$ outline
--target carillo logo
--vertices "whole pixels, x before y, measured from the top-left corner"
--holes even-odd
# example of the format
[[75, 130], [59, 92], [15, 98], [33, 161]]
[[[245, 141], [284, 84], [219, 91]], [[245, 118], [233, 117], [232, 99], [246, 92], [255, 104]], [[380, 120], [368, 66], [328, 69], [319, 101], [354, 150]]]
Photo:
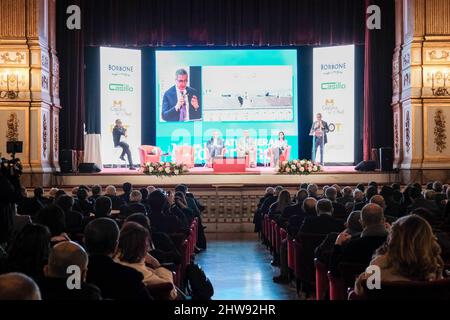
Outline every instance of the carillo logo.
[[127, 66], [113, 65], [109, 64], [108, 69], [109, 71], [116, 72], [124, 72], [133, 73], [134, 71], [134, 70], [133, 66]]
[[131, 86], [126, 84], [109, 84], [109, 90], [112, 91], [130, 92], [133, 92], [134, 90], [135, 89]]
[[340, 82], [326, 82], [321, 84], [321, 89], [324, 90], [339, 90], [346, 89], [346, 85]]

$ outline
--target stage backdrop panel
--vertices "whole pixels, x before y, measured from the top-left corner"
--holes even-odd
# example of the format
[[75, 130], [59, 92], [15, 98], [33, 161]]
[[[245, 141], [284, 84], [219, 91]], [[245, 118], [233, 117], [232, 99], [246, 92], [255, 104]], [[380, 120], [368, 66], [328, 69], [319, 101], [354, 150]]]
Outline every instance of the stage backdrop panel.
[[[343, 46], [315, 48], [313, 55], [314, 62], [313, 63], [314, 121], [317, 113], [322, 113], [324, 122], [325, 121], [330, 125], [330, 132], [328, 135], [328, 142], [325, 147], [324, 158], [324, 163], [354, 163], [355, 104], [355, 47], [352, 45], [348, 46]], [[317, 155], [320, 157], [318, 148]]]
[[128, 137], [122, 137], [122, 140], [129, 144], [133, 159], [134, 164], [139, 163], [138, 152], [138, 148], [141, 144], [141, 50], [136, 50], [105, 47], [101, 47], [100, 52], [101, 84], [100, 88], [101, 92], [101, 116], [102, 154], [103, 164], [105, 165], [121, 163], [119, 159], [121, 148], [114, 148], [112, 132], [116, 119], [121, 119], [125, 128], [126, 128]]
[[[242, 136], [244, 130], [248, 130], [250, 135], [256, 141], [259, 164], [267, 161], [267, 149], [271, 142], [278, 138], [278, 132], [283, 131], [291, 148], [291, 158], [296, 158], [298, 154], [297, 50], [287, 49], [262, 49], [240, 50], [232, 49], [228, 50], [156, 50], [156, 126], [157, 144], [166, 153], [172, 154], [175, 145], [189, 145], [195, 148], [195, 163], [204, 163], [206, 144], [216, 130], [224, 140], [228, 156], [236, 156], [236, 143]], [[175, 115], [166, 112], [170, 106], [163, 106], [167, 100], [176, 103], [175, 72], [179, 69], [185, 69], [188, 73], [188, 86], [194, 90], [187, 93], [198, 98], [200, 107], [197, 114], [183, 122]]]

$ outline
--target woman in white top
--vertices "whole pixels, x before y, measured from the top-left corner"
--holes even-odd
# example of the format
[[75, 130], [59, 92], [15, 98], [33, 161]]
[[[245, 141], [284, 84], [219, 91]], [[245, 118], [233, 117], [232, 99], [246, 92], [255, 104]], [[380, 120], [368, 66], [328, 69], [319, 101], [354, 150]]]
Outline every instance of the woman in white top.
[[273, 142], [270, 148], [271, 152], [273, 156], [273, 161], [272, 165], [276, 167], [280, 166], [279, 165], [279, 160], [281, 155], [288, 147], [288, 143], [286, 139], [285, 140], [285, 136], [284, 132], [279, 132], [278, 136], [278, 140], [274, 141]]
[[160, 265], [158, 261], [150, 255], [148, 253], [150, 248], [149, 233], [147, 229], [135, 222], [126, 222], [122, 228], [120, 233], [118, 251], [114, 259], [118, 263], [132, 268], [140, 272], [143, 276], [143, 282], [148, 286], [156, 285], [166, 283], [171, 283], [173, 287], [168, 298], [172, 300], [177, 298], [177, 292], [175, 287], [173, 284], [173, 277], [171, 272]]

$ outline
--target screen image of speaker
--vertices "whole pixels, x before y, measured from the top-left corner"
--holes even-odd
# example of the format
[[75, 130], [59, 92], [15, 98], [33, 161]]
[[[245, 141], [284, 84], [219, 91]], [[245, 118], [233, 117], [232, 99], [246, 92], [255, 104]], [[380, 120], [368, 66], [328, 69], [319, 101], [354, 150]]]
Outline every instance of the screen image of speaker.
[[101, 169], [94, 163], [81, 163], [78, 168], [79, 173], [92, 173], [101, 172]]
[[370, 161], [361, 161], [355, 168], [355, 170], [360, 171], [375, 171], [376, 167], [376, 161], [368, 160]]
[[392, 148], [381, 148], [379, 149], [379, 153], [380, 167], [381, 171], [392, 171], [393, 169], [393, 152]]

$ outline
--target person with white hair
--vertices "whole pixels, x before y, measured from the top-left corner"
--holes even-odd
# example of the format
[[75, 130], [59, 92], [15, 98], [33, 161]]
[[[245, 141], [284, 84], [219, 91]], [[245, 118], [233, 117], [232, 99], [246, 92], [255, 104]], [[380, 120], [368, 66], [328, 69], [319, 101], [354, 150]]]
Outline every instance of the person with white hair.
[[142, 195], [140, 191], [138, 190], [133, 190], [130, 194], [128, 203], [121, 206], [120, 209], [120, 217], [122, 218], [126, 218], [132, 214], [137, 213], [142, 213], [147, 216], [147, 209], [142, 203]]
[[318, 199], [318, 193], [317, 195], [318, 190], [318, 186], [315, 184], [309, 184], [307, 188], [308, 194], [308, 196], [313, 198]]
[[53, 203], [56, 197], [56, 195], [59, 190], [58, 188], [51, 188], [48, 193], [48, 195], [49, 203]]
[[112, 205], [112, 210], [120, 210], [120, 208], [125, 202], [118, 196], [117, 195], [116, 187], [112, 185], [110, 185], [106, 187], [105, 192], [105, 196], [109, 198], [110, 198]]
[[154, 191], [158, 189], [154, 186], [149, 186], [147, 187], [148, 195], [149, 195]]

